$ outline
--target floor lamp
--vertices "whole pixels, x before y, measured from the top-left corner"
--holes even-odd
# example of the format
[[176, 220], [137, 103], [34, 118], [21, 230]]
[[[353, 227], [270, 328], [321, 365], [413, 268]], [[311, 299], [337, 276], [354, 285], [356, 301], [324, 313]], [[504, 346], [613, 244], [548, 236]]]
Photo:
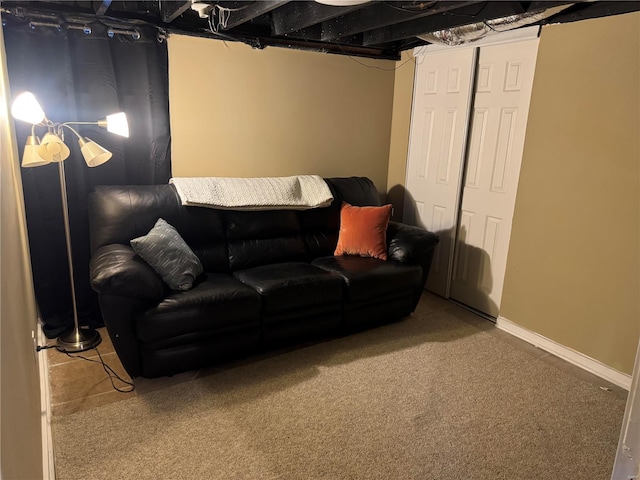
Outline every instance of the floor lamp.
[[[66, 352], [81, 352], [97, 346], [102, 341], [98, 331], [88, 328], [80, 329], [78, 318], [71, 243], [64, 162], [70, 155], [70, 150], [64, 142], [64, 129], [68, 130], [76, 136], [84, 159], [89, 167], [96, 167], [108, 161], [113, 156], [110, 152], [91, 140], [80, 135], [71, 125], [98, 125], [117, 135], [128, 137], [129, 133], [126, 115], [122, 112], [107, 116], [105, 119], [94, 122], [53, 122], [46, 117], [42, 108], [32, 93], [24, 92], [17, 96], [13, 102], [11, 111], [13, 117], [32, 124], [31, 135], [27, 137], [21, 166], [27, 168], [54, 163], [58, 165], [69, 272], [74, 322], [74, 329], [59, 336], [57, 340], [58, 348]], [[47, 132], [41, 140], [35, 135], [36, 127], [46, 128]]]

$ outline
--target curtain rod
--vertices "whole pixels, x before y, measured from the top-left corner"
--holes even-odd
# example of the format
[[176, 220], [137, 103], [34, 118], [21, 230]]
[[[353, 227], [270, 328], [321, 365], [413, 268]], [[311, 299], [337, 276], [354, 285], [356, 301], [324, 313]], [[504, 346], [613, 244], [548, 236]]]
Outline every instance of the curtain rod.
[[[35, 10], [30, 10], [24, 7], [16, 7], [10, 8], [0, 7], [0, 13], [10, 15], [15, 18], [24, 21], [29, 21], [30, 28], [43, 27], [55, 28], [60, 32], [63, 28], [81, 30], [87, 35], [93, 34], [93, 30], [89, 24], [92, 23], [98, 23], [107, 27], [107, 36], [112, 39], [117, 35], [125, 35], [137, 40], [141, 38], [140, 32], [136, 27], [144, 26], [151, 27], [157, 31], [157, 35], [156, 40], [161, 44], [167, 37], [167, 31], [157, 25], [139, 20], [129, 20], [125, 21], [111, 17], [107, 17], [84, 14], [79, 14], [67, 15], [59, 13], [52, 13]], [[6, 24], [3, 17], [3, 26]]]

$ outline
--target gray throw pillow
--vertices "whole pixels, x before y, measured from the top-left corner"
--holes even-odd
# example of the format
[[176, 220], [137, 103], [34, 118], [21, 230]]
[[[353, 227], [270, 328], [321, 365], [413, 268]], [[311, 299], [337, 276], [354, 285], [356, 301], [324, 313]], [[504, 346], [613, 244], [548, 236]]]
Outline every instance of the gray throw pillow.
[[158, 273], [172, 290], [187, 290], [191, 288], [196, 277], [203, 272], [202, 264], [174, 227], [161, 218], [160, 218], [146, 236], [139, 237], [130, 241], [133, 250], [143, 259]]

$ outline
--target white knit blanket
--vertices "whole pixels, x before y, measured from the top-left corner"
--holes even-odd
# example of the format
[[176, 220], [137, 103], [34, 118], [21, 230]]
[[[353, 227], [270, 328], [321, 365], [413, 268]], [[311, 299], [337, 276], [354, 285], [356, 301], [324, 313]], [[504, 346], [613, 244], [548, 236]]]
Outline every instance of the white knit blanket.
[[183, 205], [216, 208], [220, 209], [257, 210], [292, 209], [301, 210], [327, 206], [331, 204], [333, 197], [327, 184], [321, 177], [314, 175], [303, 175], [287, 177], [237, 178], [217, 177], [174, 177], [168, 182], [174, 185], [181, 199]]

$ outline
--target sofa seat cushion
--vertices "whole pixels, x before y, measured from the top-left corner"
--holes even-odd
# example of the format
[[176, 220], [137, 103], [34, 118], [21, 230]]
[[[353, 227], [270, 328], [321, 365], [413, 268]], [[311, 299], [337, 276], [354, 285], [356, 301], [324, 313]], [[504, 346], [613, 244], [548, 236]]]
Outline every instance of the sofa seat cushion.
[[337, 275], [303, 262], [288, 262], [261, 266], [235, 272], [233, 273], [239, 280], [255, 289], [262, 296], [264, 313], [271, 313], [317, 305], [333, 303], [339, 303], [342, 299], [342, 279]]
[[348, 301], [352, 302], [382, 297], [401, 291], [412, 291], [419, 286], [422, 273], [421, 267], [414, 265], [403, 265], [395, 261], [353, 256], [331, 256], [317, 259], [312, 261], [312, 265], [337, 274], [342, 278], [346, 286], [346, 296]]
[[216, 331], [234, 331], [252, 327], [259, 328], [261, 309], [261, 299], [258, 293], [229, 274], [212, 274], [208, 273], [198, 278], [191, 289], [186, 291], [172, 291], [160, 303], [137, 316], [136, 325], [138, 338], [143, 342], [155, 342], [197, 332]]

